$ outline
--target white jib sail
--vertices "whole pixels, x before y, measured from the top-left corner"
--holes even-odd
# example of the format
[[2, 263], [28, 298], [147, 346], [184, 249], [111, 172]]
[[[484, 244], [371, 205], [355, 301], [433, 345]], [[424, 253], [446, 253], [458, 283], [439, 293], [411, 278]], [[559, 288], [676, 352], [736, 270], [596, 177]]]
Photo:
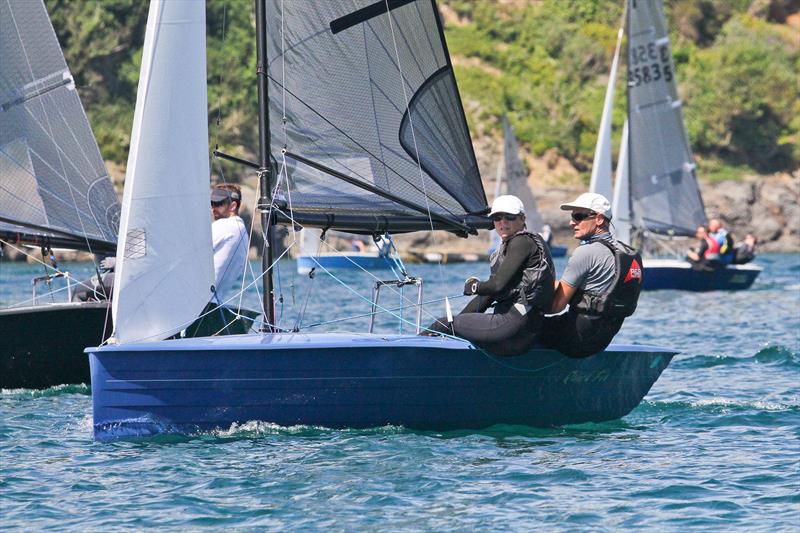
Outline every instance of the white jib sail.
[[630, 244], [631, 240], [631, 209], [629, 179], [628, 150], [628, 121], [626, 120], [623, 127], [621, 142], [617, 167], [617, 172], [614, 187], [614, 194], [612, 204], [613, 215], [612, 222], [612, 231], [614, 238], [625, 243]]
[[180, 1], [154, 0], [150, 4], [124, 191], [116, 261], [116, 274], [112, 312], [115, 330], [112, 342], [129, 343], [164, 339], [182, 330], [196, 318], [210, 299], [214, 276], [211, 239], [206, 80], [205, 2], [201, 0]]
[[[624, 28], [621, 27], [618, 32], [616, 47], [612, 62], [600, 125], [592, 169], [590, 185], [590, 191], [610, 198], [612, 193], [612, 150], [611, 146], [612, 136], [612, 120], [615, 85], [620, 52]], [[612, 214], [615, 207], [612, 203]]]

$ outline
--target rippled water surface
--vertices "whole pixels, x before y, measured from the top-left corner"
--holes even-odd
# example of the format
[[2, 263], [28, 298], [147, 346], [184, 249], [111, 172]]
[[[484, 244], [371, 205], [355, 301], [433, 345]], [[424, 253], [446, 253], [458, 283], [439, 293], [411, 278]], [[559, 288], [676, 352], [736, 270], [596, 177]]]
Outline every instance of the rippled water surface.
[[[284, 428], [253, 422], [212, 434], [99, 444], [91, 439], [90, 392], [87, 385], [61, 386], [42, 391], [4, 390], [0, 396], [0, 524], [9, 530], [115, 530], [156, 526], [171, 530], [208, 526], [239, 529], [368, 530], [609, 530], [628, 528], [799, 531], [800, 510], [800, 254], [761, 256], [758, 263], [766, 268], [751, 290], [734, 293], [691, 293], [668, 291], [643, 293], [637, 315], [627, 320], [616, 341], [672, 346], [681, 350], [640, 406], [621, 421], [549, 429], [499, 425], [482, 431], [435, 433], [388, 427], [353, 431], [306, 427]], [[321, 273], [312, 280], [294, 274], [291, 262], [281, 266], [282, 323], [308, 325], [367, 312], [370, 282], [366, 275], [344, 274], [340, 283]], [[486, 265], [409, 265], [410, 274], [425, 277], [425, 300], [458, 294], [464, 277], [486, 274]], [[6, 305], [29, 298], [30, 278], [41, 271], [25, 265], [0, 264], [0, 304]], [[350, 322], [328, 324], [311, 330], [365, 330], [366, 317]], [[396, 316], [378, 320], [382, 331], [399, 330]], [[443, 303], [434, 302], [425, 309], [429, 317], [444, 314]], [[89, 273], [87, 264], [66, 265], [78, 276]], [[398, 297], [387, 295], [381, 299], [386, 308], [398, 305]], [[457, 297], [452, 302], [457, 311], [466, 301]], [[256, 307], [256, 297], [248, 296], [247, 303]], [[401, 316], [414, 320], [407, 309]]]

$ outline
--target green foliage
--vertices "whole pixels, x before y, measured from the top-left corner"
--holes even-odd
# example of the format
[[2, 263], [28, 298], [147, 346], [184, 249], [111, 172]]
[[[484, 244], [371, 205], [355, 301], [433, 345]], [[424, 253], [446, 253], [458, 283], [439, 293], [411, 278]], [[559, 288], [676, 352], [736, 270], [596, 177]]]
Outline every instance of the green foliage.
[[[438, 0], [461, 20], [444, 27], [472, 132], [499, 131], [499, 115], [507, 112], [522, 142], [538, 154], [554, 148], [583, 172], [590, 168], [609, 69], [624, 4], [622, 0]], [[800, 65], [796, 35], [766, 20], [776, 4], [786, 12], [786, 0], [758, 0], [767, 7], [752, 10], [752, 0], [667, 0], [666, 7], [680, 89], [685, 101], [686, 119], [693, 147], [715, 177], [734, 169], [780, 170], [797, 167], [800, 160], [800, 107], [796, 74]], [[47, 7], [104, 156], [122, 165], [126, 162], [148, 6], [143, 0], [46, 0]], [[252, 0], [207, 0], [209, 116], [211, 142], [228, 152], [252, 159], [257, 146], [254, 22]], [[620, 134], [625, 105], [624, 83], [617, 83], [614, 118], [615, 136]]]
[[761, 171], [776, 171], [798, 164], [796, 138], [797, 131], [796, 110], [792, 109], [800, 97], [797, 84], [796, 53], [794, 58], [783, 44], [781, 36], [770, 24], [740, 14], [730, 19], [724, 26], [714, 47], [699, 51], [693, 56], [686, 73], [688, 106], [687, 111], [687, 127], [695, 146], [702, 151], [714, 152], [734, 163], [744, 164]]

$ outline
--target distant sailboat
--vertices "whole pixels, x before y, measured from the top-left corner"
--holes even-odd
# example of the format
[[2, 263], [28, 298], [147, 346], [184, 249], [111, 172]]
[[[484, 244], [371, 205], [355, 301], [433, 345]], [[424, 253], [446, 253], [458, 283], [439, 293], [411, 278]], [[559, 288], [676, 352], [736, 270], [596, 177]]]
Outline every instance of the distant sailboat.
[[[497, 423], [551, 425], [607, 420], [624, 416], [639, 403], [676, 352], [651, 346], [616, 346], [587, 359], [570, 359], [554, 351], [537, 349], [515, 358], [496, 357], [460, 339], [372, 333], [309, 333], [282, 329], [275, 316], [271, 280], [274, 263], [269, 247], [264, 257], [265, 332], [258, 335], [162, 340], [195, 316], [211, 295], [210, 256], [205, 255], [208, 200], [205, 125], [205, 23], [203, 2], [153, 1], [150, 7], [117, 260], [126, 263], [115, 309], [115, 342], [90, 350], [94, 436], [101, 439], [169, 433], [192, 433], [249, 421], [359, 428], [393, 424], [416, 428], [481, 428]], [[258, 62], [260, 108], [260, 132], [259, 169], [264, 228], [268, 243], [274, 222], [360, 233], [446, 230], [467, 235], [489, 227], [488, 208], [435, 3], [429, 0], [329, 2], [255, 1]], [[163, 246], [157, 210], [150, 209], [147, 194], [161, 187], [158, 202], [182, 201], [183, 218], [168, 228], [180, 240], [192, 240], [187, 249]], [[184, 299], [181, 311], [153, 295], [160, 291]], [[178, 267], [187, 256], [198, 266], [189, 276]], [[271, 153], [279, 160], [278, 175], [270, 175]]]
[[[0, 4], [0, 239], [8, 245], [41, 248], [43, 256], [56, 248], [87, 251], [97, 254], [110, 254], [115, 250], [120, 206], [43, 2], [38, 0], [16, 1], [2, 0]], [[77, 302], [68, 301], [71, 291], [67, 291], [68, 298], [50, 294], [50, 303], [38, 305], [28, 302], [0, 310], [0, 388], [42, 388], [64, 383], [89, 382], [89, 374], [83, 347], [101, 340], [111, 332], [107, 301]], [[48, 284], [54, 276], [46, 276]]]
[[300, 232], [300, 253], [297, 258], [297, 272], [303, 274], [309, 273], [313, 269], [327, 270], [332, 269], [356, 269], [375, 270], [389, 267], [389, 251], [385, 249], [379, 249], [377, 244], [373, 243], [371, 238], [366, 239], [362, 236], [337, 232], [332, 232], [336, 238], [360, 243], [360, 249], [354, 247], [348, 250], [337, 250], [327, 247], [322, 239], [322, 229], [304, 228]]
[[[628, 39], [627, 118], [624, 126], [612, 206], [613, 214], [612, 231], [619, 240], [632, 242], [649, 254], [658, 252], [659, 247], [677, 238], [694, 236], [697, 227], [706, 224], [707, 220], [695, 172], [695, 165], [682, 117], [682, 103], [678, 96], [667, 29], [661, 0], [629, 0], [626, 13], [626, 24]], [[695, 270], [686, 260], [646, 258], [643, 289], [718, 290], [747, 289], [762, 270], [754, 265], [732, 265], [710, 272]], [[622, 36], [621, 28], [612, 65], [592, 174], [592, 190], [605, 195], [611, 189], [611, 115], [614, 86]]]
[[[503, 115], [502, 119], [504, 138], [504, 155], [501, 166], [499, 164], [496, 183], [495, 198], [501, 194], [508, 194], [516, 196], [520, 199], [525, 207], [526, 225], [529, 230], [540, 233], [550, 248], [552, 257], [561, 257], [566, 255], [566, 247], [551, 245], [552, 237], [551, 228], [544, 221], [538, 209], [538, 204], [528, 182], [528, 172], [519, 154], [519, 144], [507, 116]], [[495, 249], [499, 244], [499, 236], [493, 231], [490, 251]], [[501, 192], [503, 180], [505, 183], [505, 193]]]

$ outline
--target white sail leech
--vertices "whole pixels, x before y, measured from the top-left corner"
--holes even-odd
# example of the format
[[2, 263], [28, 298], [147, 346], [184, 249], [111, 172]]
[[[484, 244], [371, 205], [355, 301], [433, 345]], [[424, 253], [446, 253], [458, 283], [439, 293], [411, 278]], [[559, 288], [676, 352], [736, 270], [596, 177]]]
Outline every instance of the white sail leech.
[[214, 275], [211, 242], [206, 80], [205, 2], [177, 2], [153, 0], [149, 11], [125, 185], [116, 262], [115, 296], [112, 307], [115, 330], [111, 342], [126, 343], [161, 340], [181, 331], [197, 317], [210, 299]]

